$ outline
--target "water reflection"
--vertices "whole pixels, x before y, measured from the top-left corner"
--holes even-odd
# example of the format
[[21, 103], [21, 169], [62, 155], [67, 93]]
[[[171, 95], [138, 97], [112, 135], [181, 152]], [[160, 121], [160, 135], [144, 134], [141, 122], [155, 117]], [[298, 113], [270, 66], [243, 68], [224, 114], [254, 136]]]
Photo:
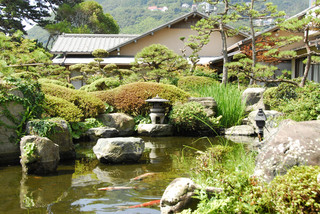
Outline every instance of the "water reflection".
[[[0, 168], [0, 182], [4, 187], [1, 192], [0, 213], [80, 213], [84, 212], [91, 213], [160, 213], [159, 207], [149, 208], [141, 208], [127, 209], [122, 207], [135, 205], [154, 200], [160, 199], [166, 187], [174, 178], [188, 175], [188, 170], [179, 165], [182, 156], [188, 156], [194, 153], [193, 148], [204, 150], [213, 143], [217, 143], [216, 139], [204, 139], [196, 141], [199, 138], [181, 137], [162, 137], [157, 138], [143, 137], [145, 144], [145, 151], [140, 162], [133, 164], [128, 164], [108, 165], [99, 163], [96, 159], [84, 158], [89, 156], [92, 157], [92, 148], [95, 144], [84, 142], [78, 145], [78, 152], [85, 154], [72, 163], [60, 163], [57, 173], [49, 176], [36, 176], [22, 174], [20, 166]], [[134, 187], [133, 189], [129, 189], [118, 191], [99, 191], [98, 189], [102, 187], [113, 187], [116, 186]], [[148, 172], [154, 172], [156, 176], [151, 176], [141, 181], [137, 181], [131, 180], [135, 177]]]

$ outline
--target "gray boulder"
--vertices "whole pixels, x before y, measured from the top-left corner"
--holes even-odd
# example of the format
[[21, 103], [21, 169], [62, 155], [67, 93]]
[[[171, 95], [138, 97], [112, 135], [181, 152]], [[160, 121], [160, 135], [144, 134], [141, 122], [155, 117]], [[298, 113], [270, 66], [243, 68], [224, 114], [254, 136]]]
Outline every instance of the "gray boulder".
[[255, 131], [253, 127], [249, 125], [240, 125], [238, 126], [234, 126], [225, 130], [225, 135], [240, 136], [251, 136], [255, 135]]
[[205, 110], [206, 113], [208, 117], [215, 116], [216, 114], [217, 108], [217, 104], [215, 100], [211, 97], [190, 97], [188, 100], [188, 102], [197, 102], [204, 106]]
[[142, 135], [155, 137], [164, 136], [172, 136], [173, 134], [173, 126], [168, 124], [139, 124], [137, 130], [138, 134]]
[[[76, 155], [75, 148], [72, 140], [72, 136], [70, 131], [68, 125], [67, 121], [61, 119], [57, 119], [55, 120], [51, 119], [48, 121], [55, 123], [56, 125], [53, 129], [48, 135], [47, 137], [59, 146], [59, 149], [60, 159], [63, 160], [75, 159]], [[27, 124], [27, 133], [30, 135], [37, 135], [37, 134], [32, 126], [30, 120]]]
[[284, 175], [288, 170], [294, 166], [305, 165], [320, 165], [320, 121], [311, 121], [297, 122], [290, 120], [284, 120], [279, 126], [275, 134], [264, 142], [256, 160], [256, 167], [254, 172], [254, 176], [258, 176], [269, 182], [277, 175]]
[[115, 137], [119, 136], [119, 131], [115, 128], [103, 127], [99, 127], [97, 128], [90, 128], [84, 135], [90, 139], [92, 141], [96, 141], [100, 138], [106, 138]]
[[48, 174], [56, 171], [60, 159], [59, 154], [59, 146], [51, 141], [51, 140], [45, 137], [41, 137], [33, 135], [29, 135], [22, 138], [20, 143], [21, 159], [20, 161], [22, 166], [23, 171], [29, 174]]
[[246, 109], [247, 112], [254, 111], [260, 109], [260, 108], [265, 109], [265, 106], [263, 102], [263, 94], [265, 90], [264, 88], [248, 88], [243, 92], [242, 96], [242, 100], [245, 101]]
[[116, 128], [119, 132], [119, 136], [123, 136], [121, 137], [127, 136], [131, 136], [135, 131], [134, 132], [135, 123], [133, 117], [127, 115], [123, 113], [113, 113], [109, 114], [103, 114], [99, 115], [97, 119], [102, 122], [105, 126], [112, 128]]
[[128, 137], [126, 138], [122, 137], [119, 137], [115, 138], [100, 138], [97, 142], [95, 146], [93, 147], [93, 151], [99, 160], [103, 163], [114, 163], [133, 162], [137, 162], [141, 157], [145, 147], [144, 142], [141, 138]]
[[187, 178], [177, 178], [171, 182], [166, 189], [162, 196], [160, 203], [161, 214], [165, 214], [181, 212], [184, 209], [190, 208], [191, 207], [199, 201], [193, 198], [195, 194], [194, 190], [197, 188], [196, 185], [191, 179]]

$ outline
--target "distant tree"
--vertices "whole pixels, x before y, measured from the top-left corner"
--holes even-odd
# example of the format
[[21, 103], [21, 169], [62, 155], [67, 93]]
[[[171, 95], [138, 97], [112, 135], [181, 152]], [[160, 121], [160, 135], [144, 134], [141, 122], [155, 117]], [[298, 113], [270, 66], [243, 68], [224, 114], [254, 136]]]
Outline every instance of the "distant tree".
[[143, 76], [144, 81], [152, 79], [159, 83], [162, 78], [172, 77], [180, 73], [186, 69], [188, 69], [188, 61], [165, 46], [160, 44], [154, 44], [147, 47], [143, 48], [140, 52], [136, 54], [134, 63], [133, 64], [133, 68], [135, 72], [140, 72]]
[[0, 3], [0, 31], [8, 34], [12, 34], [16, 31], [19, 30], [26, 34], [26, 31], [24, 30], [25, 24], [22, 22], [25, 21], [26, 23], [31, 22], [44, 26], [47, 22], [46, 18], [51, 16], [51, 12], [55, 13], [58, 6], [66, 2], [73, 1], [71, 0], [37, 0], [33, 1], [29, 0], [1, 0]]
[[123, 80], [125, 76], [130, 76], [133, 72], [132, 70], [126, 69], [119, 69], [117, 65], [112, 63], [113, 64], [110, 64], [106, 65], [103, 69], [106, 74], [110, 76], [113, 76], [118, 77], [119, 81], [122, 82], [122, 80]]
[[48, 47], [50, 41], [54, 40], [59, 35], [63, 33], [84, 33], [115, 34], [119, 33], [119, 27], [117, 23], [110, 14], [103, 12], [102, 6], [98, 3], [94, 1], [86, 1], [79, 4], [70, 4], [66, 3], [61, 5], [58, 9], [54, 21], [50, 24], [46, 25], [45, 28], [50, 34], [46, 47]]

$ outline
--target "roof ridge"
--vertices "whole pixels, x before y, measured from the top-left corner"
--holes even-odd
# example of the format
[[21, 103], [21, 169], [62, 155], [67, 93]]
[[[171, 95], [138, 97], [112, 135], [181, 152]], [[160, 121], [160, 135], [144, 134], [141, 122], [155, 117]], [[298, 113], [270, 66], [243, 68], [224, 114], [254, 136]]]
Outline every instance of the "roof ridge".
[[140, 35], [141, 34], [82, 34], [68, 33], [64, 33], [61, 35], [59, 36], [70, 37], [136, 37]]

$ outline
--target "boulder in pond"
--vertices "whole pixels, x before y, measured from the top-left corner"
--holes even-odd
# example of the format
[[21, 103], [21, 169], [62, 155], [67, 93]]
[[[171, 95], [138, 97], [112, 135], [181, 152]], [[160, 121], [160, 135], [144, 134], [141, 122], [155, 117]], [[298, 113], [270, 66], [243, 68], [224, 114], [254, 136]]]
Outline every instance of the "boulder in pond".
[[171, 182], [166, 189], [162, 196], [160, 203], [161, 214], [165, 214], [181, 212], [184, 209], [195, 207], [198, 202], [198, 200], [193, 198], [195, 194], [194, 190], [196, 189], [196, 185], [191, 179], [187, 178], [177, 178]]
[[[49, 119], [48, 122], [53, 123], [55, 124], [50, 132], [46, 137], [47, 137], [59, 146], [59, 149], [60, 159], [63, 160], [75, 159], [76, 155], [75, 148], [72, 140], [72, 136], [66, 120], [60, 119]], [[34, 121], [29, 121], [27, 124], [27, 133], [30, 135], [38, 135], [38, 134], [34, 128], [33, 125], [40, 121], [41, 120], [32, 120]]]
[[251, 136], [255, 135], [255, 131], [253, 127], [249, 125], [240, 125], [238, 126], [234, 126], [229, 128], [225, 130], [225, 135], [240, 136]]
[[141, 157], [145, 146], [144, 142], [141, 138], [129, 137], [117, 137], [115, 138], [102, 138], [98, 139], [97, 144], [93, 147], [93, 151], [98, 159], [103, 163], [116, 163], [114, 164], [120, 163], [137, 162]]
[[254, 175], [262, 178], [269, 183], [276, 175], [284, 175], [288, 170], [294, 166], [305, 165], [320, 165], [320, 121], [309, 121], [297, 122], [290, 120], [286, 120], [281, 122], [275, 134], [264, 142], [262, 147], [256, 159], [256, 165]]
[[28, 174], [36, 174], [40, 175], [49, 174], [55, 172], [57, 168], [60, 159], [59, 154], [59, 146], [49, 139], [45, 137], [41, 137], [33, 135], [29, 135], [23, 137], [20, 142], [21, 160], [20, 160], [22, 167], [23, 171]]
[[133, 117], [130, 116], [123, 113], [112, 113], [110, 114], [103, 114], [99, 115], [97, 119], [102, 122], [105, 126], [113, 128], [116, 128], [119, 132], [119, 136], [123, 137], [127, 136], [131, 136], [136, 131], [134, 130], [135, 124]]
[[153, 137], [168, 136], [172, 136], [173, 134], [173, 126], [168, 124], [139, 124], [138, 127], [137, 131], [139, 135], [151, 136]]
[[96, 128], [92, 128], [88, 129], [84, 135], [87, 137], [92, 141], [96, 141], [100, 138], [106, 138], [115, 137], [119, 136], [119, 132], [116, 128], [102, 127], [98, 127]]

